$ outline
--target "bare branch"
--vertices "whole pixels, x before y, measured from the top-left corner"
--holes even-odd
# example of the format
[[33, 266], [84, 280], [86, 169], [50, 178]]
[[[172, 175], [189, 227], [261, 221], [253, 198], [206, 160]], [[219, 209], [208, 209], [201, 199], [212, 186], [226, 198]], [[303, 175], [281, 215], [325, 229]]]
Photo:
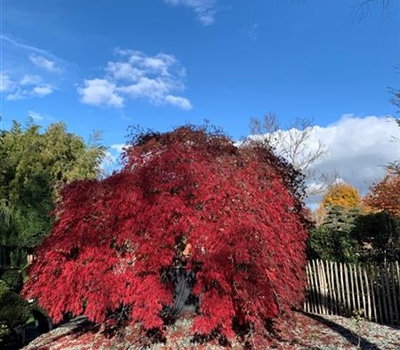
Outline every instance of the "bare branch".
[[250, 124], [250, 130], [253, 140], [260, 142], [266, 148], [270, 150], [275, 154], [287, 160], [296, 169], [302, 172], [306, 177], [306, 182], [315, 184], [308, 194], [317, 194], [323, 192], [328, 184], [331, 176], [319, 173], [313, 165], [324, 158], [328, 153], [328, 147], [320, 140], [315, 140], [313, 136], [315, 128], [311, 119], [305, 118], [297, 118], [290, 124], [287, 130], [281, 130], [278, 117], [274, 112], [270, 112], [261, 119], [257, 118], [252, 118]]
[[365, 19], [368, 15], [370, 15], [372, 7], [380, 4], [380, 14], [381, 18], [383, 17], [386, 12], [391, 0], [364, 0], [353, 6], [352, 12], [355, 19], [361, 20]]

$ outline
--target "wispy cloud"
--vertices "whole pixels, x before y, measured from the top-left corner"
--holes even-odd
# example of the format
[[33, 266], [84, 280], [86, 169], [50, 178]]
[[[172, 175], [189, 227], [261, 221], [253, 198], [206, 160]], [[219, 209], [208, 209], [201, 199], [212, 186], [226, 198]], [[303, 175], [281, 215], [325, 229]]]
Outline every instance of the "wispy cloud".
[[44, 118], [42, 114], [31, 110], [29, 112], [29, 117], [36, 121], [40, 121], [45, 119]]
[[19, 40], [10, 35], [1, 32], [0, 36], [1, 40], [6, 44], [6, 43], [14, 47], [25, 51], [32, 52], [42, 55], [46, 56], [51, 55], [50, 53], [45, 50], [32, 46], [22, 42]]
[[55, 123], [61, 121], [59, 118], [52, 117], [51, 115], [45, 113], [39, 112], [35, 110], [29, 110], [28, 115], [32, 120], [38, 123], [40, 123], [40, 125], [45, 127], [46, 126], [52, 124], [50, 123]]
[[168, 95], [165, 97], [165, 101], [170, 104], [182, 108], [180, 109], [190, 110], [192, 107], [190, 101], [185, 98], [172, 95]]
[[17, 81], [10, 78], [7, 74], [2, 74], [2, 86], [1, 91], [7, 93], [6, 100], [11, 101], [16, 101], [28, 98], [37, 97], [44, 97], [53, 93], [55, 89], [52, 85], [43, 81], [42, 77], [35, 75], [24, 75], [21, 79]]
[[38, 75], [32, 75], [28, 74], [23, 76], [19, 83], [19, 85], [25, 86], [30, 85], [37, 85], [42, 83], [43, 81], [42, 77], [41, 77]]
[[0, 75], [0, 91], [3, 92], [9, 92], [13, 91], [17, 83], [14, 81], [12, 79], [9, 74], [8, 74], [1, 72]]
[[61, 73], [61, 68], [57, 67], [55, 61], [49, 59], [41, 55], [33, 54], [29, 55], [29, 60], [36, 66], [50, 72], [55, 73]]
[[192, 9], [196, 14], [200, 22], [205, 26], [213, 24], [215, 20], [216, 8], [217, 0], [164, 0], [165, 3], [175, 6], [185, 6]]
[[247, 33], [250, 40], [254, 42], [257, 41], [258, 35], [258, 31], [259, 27], [260, 27], [258, 23], [254, 23], [248, 31]]
[[50, 95], [56, 90], [59, 83], [59, 74], [63, 72], [63, 67], [67, 63], [47, 51], [27, 44], [7, 34], [1, 34], [0, 38], [3, 44], [3, 70], [1, 73], [1, 90], [4, 94], [7, 101], [15, 101], [30, 98], [42, 98]]
[[144, 99], [156, 105], [171, 105], [188, 110], [192, 108], [190, 101], [186, 98], [175, 94], [181, 92], [186, 88], [183, 82], [185, 75], [185, 70], [174, 56], [163, 53], [160, 53], [154, 56], [148, 56], [142, 52], [138, 51], [117, 49], [115, 53], [118, 60], [108, 62], [103, 76], [98, 78], [84, 80], [83, 85], [78, 88], [82, 103], [98, 106], [115, 107], [119, 108], [123, 107], [126, 100], [133, 99]]

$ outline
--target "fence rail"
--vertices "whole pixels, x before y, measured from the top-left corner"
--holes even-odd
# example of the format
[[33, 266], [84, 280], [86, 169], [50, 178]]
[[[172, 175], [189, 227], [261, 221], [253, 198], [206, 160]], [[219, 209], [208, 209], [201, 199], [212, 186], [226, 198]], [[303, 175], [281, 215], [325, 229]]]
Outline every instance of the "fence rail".
[[384, 267], [370, 266], [364, 266], [353, 264], [346, 264], [334, 262], [317, 260], [311, 260], [307, 267], [307, 297], [304, 307], [304, 311], [312, 313], [330, 315], [338, 315], [351, 316], [358, 313], [365, 318], [371, 321], [393, 325], [400, 325], [400, 270], [398, 262], [388, 264]]

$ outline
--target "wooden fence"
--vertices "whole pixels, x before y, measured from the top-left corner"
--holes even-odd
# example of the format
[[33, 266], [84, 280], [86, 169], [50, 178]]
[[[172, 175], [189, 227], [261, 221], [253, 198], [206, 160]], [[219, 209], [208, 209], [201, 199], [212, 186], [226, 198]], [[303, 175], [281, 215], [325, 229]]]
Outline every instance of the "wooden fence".
[[370, 266], [364, 266], [353, 264], [347, 264], [317, 260], [309, 261], [307, 268], [307, 299], [304, 306], [304, 311], [312, 313], [330, 315], [352, 316], [357, 313], [361, 316], [371, 321], [392, 325], [400, 325], [400, 270], [398, 262], [388, 264], [384, 267]]

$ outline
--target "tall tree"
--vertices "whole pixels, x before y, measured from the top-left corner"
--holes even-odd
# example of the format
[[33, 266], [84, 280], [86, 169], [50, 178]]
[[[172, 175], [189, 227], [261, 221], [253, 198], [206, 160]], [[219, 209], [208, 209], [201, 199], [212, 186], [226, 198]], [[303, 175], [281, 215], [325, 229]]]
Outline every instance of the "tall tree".
[[[365, 199], [366, 204], [378, 210], [384, 211], [396, 217], [400, 217], [400, 158], [387, 165], [387, 171], [385, 177], [379, 182], [373, 185], [370, 190]], [[400, 90], [392, 89], [393, 96], [390, 102], [400, 109]], [[400, 119], [394, 118], [392, 119], [395, 121], [400, 129]], [[400, 137], [393, 137], [393, 141], [400, 143]]]
[[342, 229], [342, 227], [339, 229], [331, 225], [327, 225], [323, 224], [310, 230], [309, 238], [307, 242], [307, 254], [309, 259], [318, 259], [341, 262], [348, 263], [353, 263], [357, 261], [356, 241], [351, 236], [351, 232]]
[[[399, 158], [390, 163], [387, 167], [389, 171], [390, 172], [395, 174], [400, 175], [400, 155]], [[400, 91], [398, 91], [394, 98], [393, 102], [396, 106], [400, 108]], [[400, 136], [398, 137], [393, 136], [393, 142], [395, 142], [399, 143], [399, 148], [400, 146]], [[400, 119], [394, 118], [394, 120], [399, 128], [400, 130]]]
[[353, 238], [357, 240], [358, 244], [359, 258], [360, 261], [364, 261], [378, 263], [384, 263], [390, 261], [394, 262], [400, 260], [400, 217], [396, 217], [384, 211], [373, 212], [358, 216], [351, 233]]
[[310, 237], [308, 241], [308, 254], [309, 258], [317, 258], [343, 262], [355, 262], [357, 259], [357, 243], [351, 234], [356, 221], [361, 214], [362, 208], [361, 197], [358, 190], [347, 183], [341, 182], [330, 185], [318, 208], [312, 215], [317, 227], [310, 231]]
[[67, 132], [66, 127], [62, 122], [50, 125], [45, 132], [40, 133], [40, 126], [30, 122], [25, 130], [15, 121], [10, 131], [2, 131], [0, 135], [0, 154], [1, 158], [0, 179], [0, 238], [0, 244], [7, 246], [33, 247], [40, 243], [43, 238], [50, 230], [52, 221], [49, 214], [54, 208], [54, 202], [57, 198], [60, 189], [65, 185], [75, 180], [98, 177], [100, 173], [100, 163], [104, 154], [104, 148], [97, 145], [87, 146], [83, 140], [76, 135]]
[[389, 168], [385, 177], [378, 183], [372, 186], [368, 194], [365, 199], [366, 203], [373, 208], [384, 211], [396, 217], [400, 217], [400, 174], [394, 169]]
[[337, 206], [343, 207], [347, 209], [361, 208], [361, 197], [359, 191], [355, 188], [349, 184], [344, 182], [339, 182], [331, 185], [328, 189], [322, 200], [321, 205], [325, 208], [331, 208]]
[[[357, 218], [356, 225], [353, 230], [352, 235], [359, 242], [360, 259], [377, 263], [383, 263], [389, 261], [397, 261], [400, 257], [400, 159], [388, 164], [386, 176], [379, 182], [373, 185], [363, 201], [365, 205], [370, 211]], [[392, 103], [400, 108], [400, 91], [395, 91]], [[400, 119], [395, 119], [396, 124], [400, 127]], [[394, 142], [399, 142], [399, 138], [394, 138]]]
[[313, 212], [312, 217], [317, 226], [327, 222], [336, 223], [348, 222], [348, 216], [352, 217], [355, 213], [363, 210], [363, 205], [359, 191], [348, 183], [342, 182], [337, 182], [330, 185], [327, 189], [322, 199], [318, 208]]
[[228, 338], [235, 337], [233, 322], [255, 335], [255, 341], [267, 341], [265, 328], [280, 322], [278, 316], [291, 314], [291, 307], [302, 304], [305, 275], [305, 244], [308, 222], [305, 218], [301, 198], [301, 179], [295, 170], [283, 160], [257, 146], [235, 147], [232, 141], [224, 135], [201, 128], [186, 126], [165, 134], [151, 133], [136, 135], [125, 155], [126, 164], [123, 170], [103, 180], [81, 181], [67, 186], [62, 192], [62, 199], [56, 211], [57, 219], [51, 234], [40, 248], [25, 288], [25, 296], [37, 298], [40, 304], [47, 309], [57, 323], [67, 311], [75, 315], [86, 314], [91, 321], [102, 322], [120, 310], [126, 310], [132, 323], [139, 321], [145, 329], [161, 329], [164, 323], [174, 317], [173, 270], [183, 269], [193, 285], [191, 292], [194, 299], [198, 298], [200, 304], [193, 325], [193, 333], [208, 335], [216, 333]]
[[255, 142], [259, 143], [268, 150], [271, 151], [279, 157], [286, 159], [294, 168], [302, 172], [306, 176], [306, 181], [314, 185], [308, 188], [307, 193], [309, 195], [317, 194], [324, 190], [328, 182], [328, 176], [319, 172], [313, 165], [324, 158], [328, 152], [326, 145], [320, 140], [313, 140], [313, 134], [316, 128], [312, 124], [311, 120], [304, 118], [298, 118], [284, 130], [280, 125], [278, 116], [274, 112], [270, 112], [262, 118], [251, 118], [250, 125], [250, 130], [251, 136], [247, 141]]

